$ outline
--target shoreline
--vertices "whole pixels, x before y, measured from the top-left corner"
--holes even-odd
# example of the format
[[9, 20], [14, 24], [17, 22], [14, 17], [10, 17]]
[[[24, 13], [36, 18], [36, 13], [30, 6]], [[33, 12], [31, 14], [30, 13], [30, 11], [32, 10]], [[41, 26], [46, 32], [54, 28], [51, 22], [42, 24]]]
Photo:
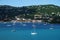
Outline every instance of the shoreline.
[[6, 22], [4, 23], [8, 22], [17, 23], [15, 22], [20, 22], [24, 23], [22, 22], [27, 23], [42, 23], [53, 24], [60, 24], [60, 23], [55, 22], [57, 23], [49, 22], [48, 21], [46, 22], [43, 20], [37, 20], [33, 19], [35, 20], [28, 19], [30, 20], [24, 19], [26, 20], [17, 20], [5, 21], [0, 21], [0, 24], [2, 22]]

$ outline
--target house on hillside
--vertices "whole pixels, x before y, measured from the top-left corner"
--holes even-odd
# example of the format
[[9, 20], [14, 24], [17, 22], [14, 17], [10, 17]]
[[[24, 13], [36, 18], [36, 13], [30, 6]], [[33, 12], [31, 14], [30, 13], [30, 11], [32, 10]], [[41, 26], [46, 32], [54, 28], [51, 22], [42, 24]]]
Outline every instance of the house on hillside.
[[36, 14], [35, 16], [34, 14], [34, 19], [41, 20], [42, 19], [42, 15]]

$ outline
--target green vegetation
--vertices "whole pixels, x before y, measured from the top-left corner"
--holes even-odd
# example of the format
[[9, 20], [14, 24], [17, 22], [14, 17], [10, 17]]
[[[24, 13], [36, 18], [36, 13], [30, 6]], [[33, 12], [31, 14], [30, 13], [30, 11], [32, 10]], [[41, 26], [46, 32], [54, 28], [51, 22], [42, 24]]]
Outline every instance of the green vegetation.
[[[54, 23], [56, 22], [57, 24], [57, 22], [60, 23], [59, 19], [60, 21], [60, 6], [55, 6], [57, 5], [48, 4], [50, 5], [39, 5], [27, 6], [20, 7], [16, 7], [5, 5], [0, 5], [0, 20], [4, 20], [3, 21], [5, 20], [10, 21], [15, 19], [15, 16], [20, 16], [20, 18], [25, 18], [26, 19], [31, 18], [29, 19], [34, 19], [34, 15], [39, 14], [37, 15], [42, 15], [43, 17], [41, 18], [45, 20], [46, 19], [48, 19], [46, 17], [52, 18], [54, 19], [50, 21]], [[45, 19], [43, 18], [44, 16], [45, 18]], [[54, 22], [54, 20], [55, 20], [55, 21]]]

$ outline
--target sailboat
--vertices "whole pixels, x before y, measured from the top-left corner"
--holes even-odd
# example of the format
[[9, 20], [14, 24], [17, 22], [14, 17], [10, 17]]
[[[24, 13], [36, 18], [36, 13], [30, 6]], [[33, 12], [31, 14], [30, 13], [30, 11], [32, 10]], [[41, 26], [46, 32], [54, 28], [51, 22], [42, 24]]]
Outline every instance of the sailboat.
[[16, 32], [15, 28], [14, 24], [15, 26], [16, 21], [13, 21], [13, 30], [10, 31], [12, 32]]
[[36, 35], [37, 34], [36, 29], [36, 27], [34, 23], [36, 22], [34, 20], [33, 22], [33, 26], [32, 24], [33, 30], [33, 32], [31, 32], [31, 35]]

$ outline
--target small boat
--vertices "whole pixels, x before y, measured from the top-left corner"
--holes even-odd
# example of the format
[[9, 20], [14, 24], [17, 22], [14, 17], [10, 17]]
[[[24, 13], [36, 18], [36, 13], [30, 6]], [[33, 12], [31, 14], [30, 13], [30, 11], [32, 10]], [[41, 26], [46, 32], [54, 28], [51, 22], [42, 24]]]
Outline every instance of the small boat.
[[34, 32], [31, 32], [31, 35], [36, 35], [38, 33]]
[[16, 32], [16, 30], [11, 30], [11, 32]]
[[55, 28], [48, 28], [52, 30], [53, 29]]

